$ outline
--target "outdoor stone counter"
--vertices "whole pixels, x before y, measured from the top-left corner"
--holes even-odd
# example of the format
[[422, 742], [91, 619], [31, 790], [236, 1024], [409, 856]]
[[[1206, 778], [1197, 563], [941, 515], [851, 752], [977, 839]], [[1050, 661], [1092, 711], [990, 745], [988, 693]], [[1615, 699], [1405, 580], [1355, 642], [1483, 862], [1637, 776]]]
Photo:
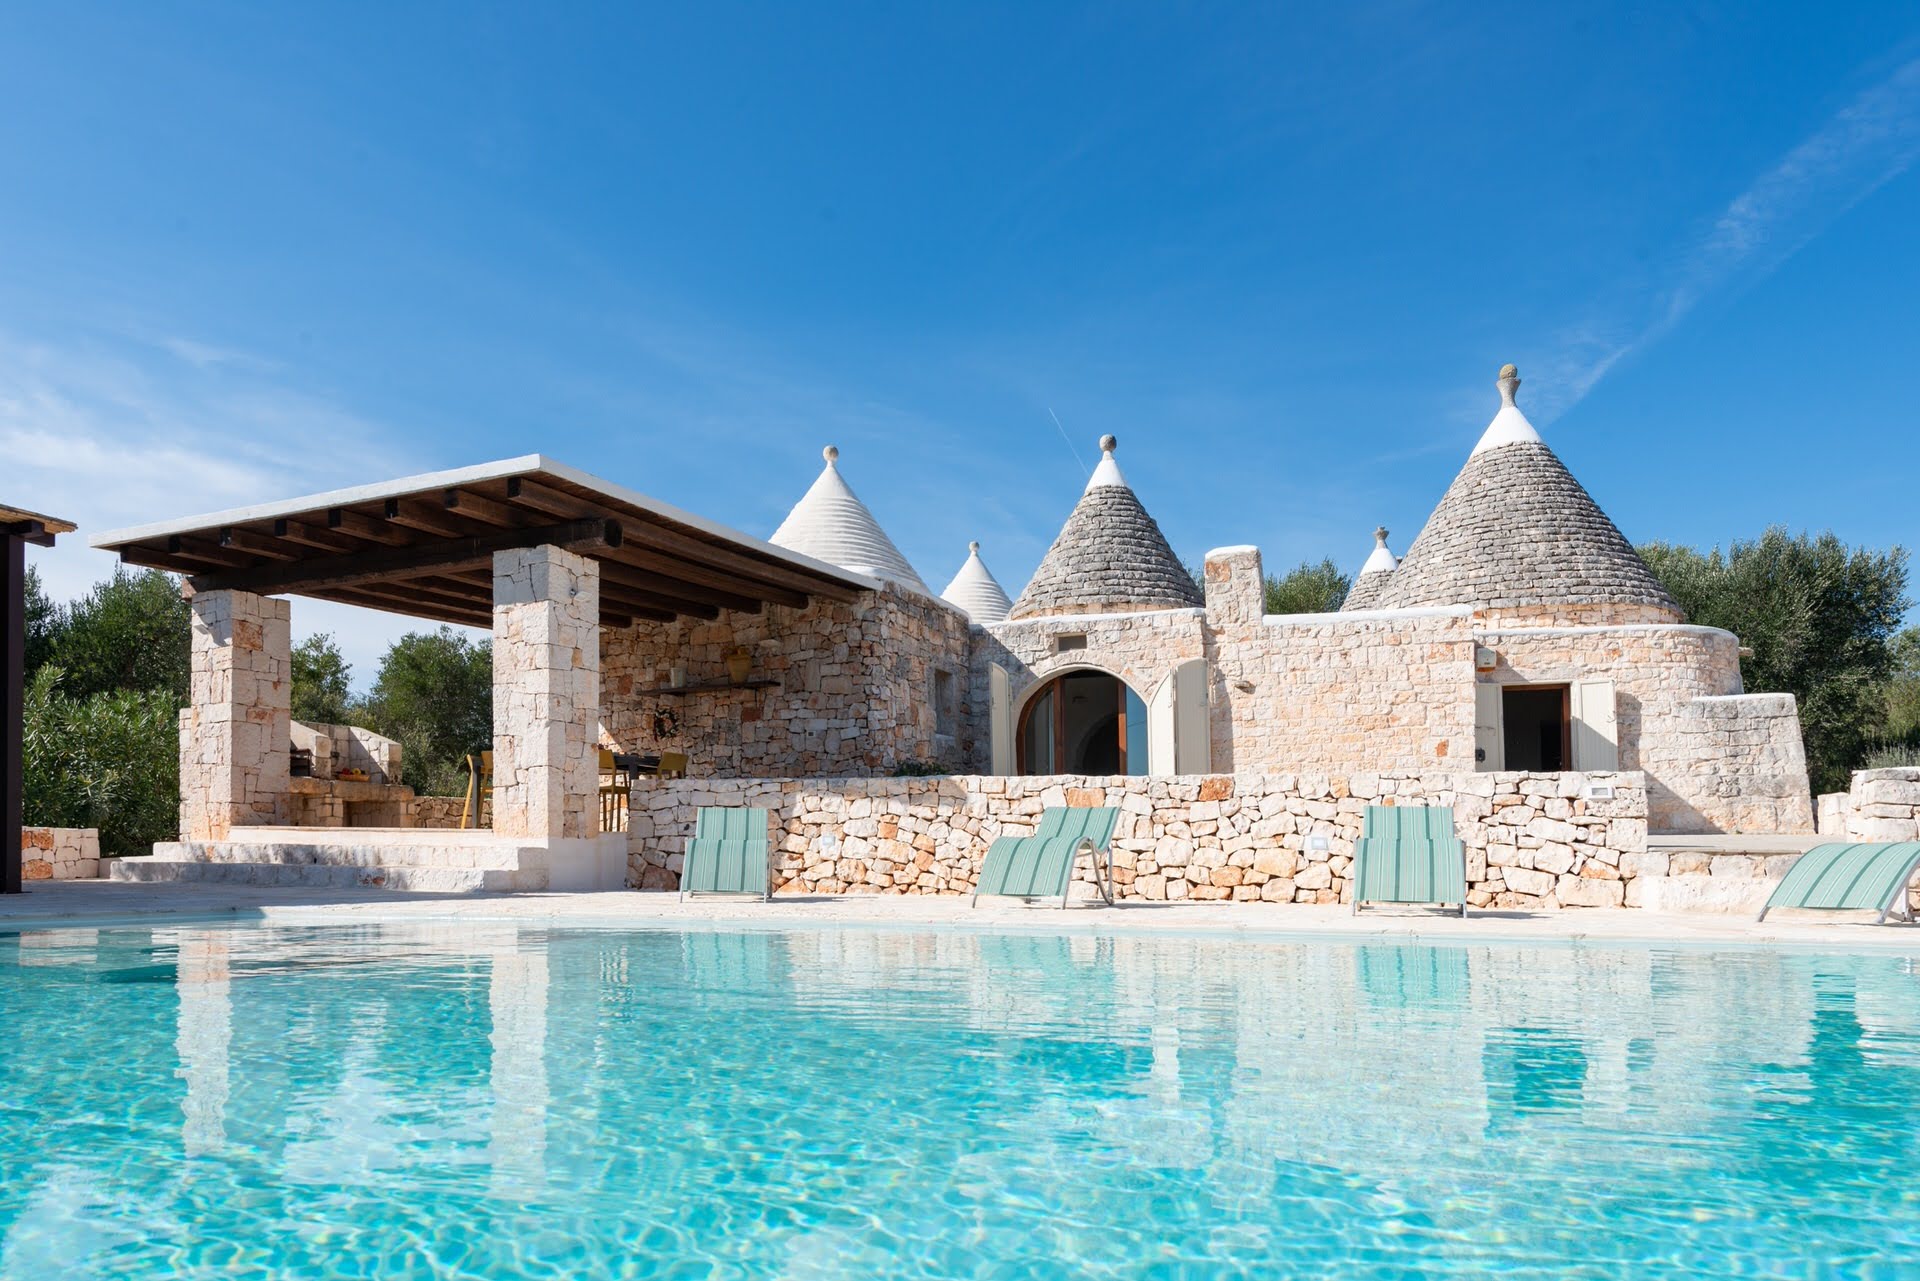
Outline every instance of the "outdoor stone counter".
[[[628, 884], [641, 889], [676, 890], [683, 853], [701, 806], [741, 806], [774, 810], [776, 893], [971, 893], [986, 849], [997, 836], [1031, 834], [1044, 807], [1109, 804], [1122, 811], [1113, 842], [1116, 888], [1122, 899], [1336, 902], [1346, 899], [1352, 855], [1367, 804], [1386, 803], [1452, 805], [1467, 856], [1470, 904], [1482, 907], [1621, 906], [1646, 854], [1646, 783], [1639, 773], [1541, 775], [1507, 772], [1474, 774], [1226, 775], [1109, 778], [960, 776], [837, 780], [637, 780], [632, 792]], [[1091, 879], [1084, 861], [1076, 879]]]
[[22, 877], [27, 880], [53, 880], [96, 879], [100, 873], [98, 830], [42, 827], [24, 827], [21, 831]]

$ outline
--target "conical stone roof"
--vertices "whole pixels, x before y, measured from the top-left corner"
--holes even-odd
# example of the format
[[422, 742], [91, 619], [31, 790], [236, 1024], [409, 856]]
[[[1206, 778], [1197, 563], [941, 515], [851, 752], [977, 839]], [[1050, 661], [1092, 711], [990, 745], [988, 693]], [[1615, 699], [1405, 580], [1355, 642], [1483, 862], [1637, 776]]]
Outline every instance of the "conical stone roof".
[[976, 541], [969, 544], [969, 556], [941, 594], [941, 598], [964, 612], [971, 622], [981, 624], [996, 623], [1006, 619], [1013, 605], [1004, 590], [985, 565], [979, 554], [980, 544]]
[[894, 582], [924, 595], [932, 595], [921, 579], [837, 470], [838, 449], [830, 444], [822, 451], [826, 466], [769, 540], [776, 545], [858, 573]]
[[1499, 373], [1502, 407], [1396, 570], [1383, 583], [1372, 608], [1406, 608], [1466, 605], [1485, 610], [1580, 607], [1576, 612], [1600, 622], [1608, 607], [1619, 608], [1621, 618], [1639, 620], [1651, 612], [1681, 618], [1678, 605], [1603, 511], [1542, 440], [1517, 406], [1518, 371], [1510, 364]]
[[1388, 530], [1382, 525], [1374, 532], [1375, 546], [1362, 567], [1341, 607], [1342, 611], [1376, 608], [1378, 599], [1384, 592], [1399, 563], [1387, 546]]
[[1109, 434], [1101, 439], [1102, 458], [1083, 495], [1009, 614], [1011, 620], [1060, 614], [1118, 612], [1202, 606], [1204, 602], [1200, 589], [1173, 553], [1159, 527], [1138, 500], [1114, 461], [1117, 440]]

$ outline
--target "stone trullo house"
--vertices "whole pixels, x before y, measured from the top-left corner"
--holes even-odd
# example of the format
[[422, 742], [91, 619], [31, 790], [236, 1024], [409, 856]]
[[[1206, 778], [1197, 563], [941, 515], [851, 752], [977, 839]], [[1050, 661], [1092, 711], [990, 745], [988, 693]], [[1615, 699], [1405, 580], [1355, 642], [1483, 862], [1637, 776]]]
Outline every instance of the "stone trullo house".
[[[1403, 560], [1395, 561], [1382, 528], [1338, 614], [1266, 617], [1258, 549], [1227, 546], [1206, 556], [1203, 586], [1194, 583], [1118, 465], [1114, 437], [1103, 437], [1101, 461], [1032, 578], [1011, 603], [973, 547], [939, 602], [930, 602], [912, 569], [838, 474], [835, 454], [772, 541], [888, 581], [853, 627], [894, 638], [878, 661], [800, 680], [808, 705], [743, 722], [729, 714], [677, 729], [686, 744], [726, 742], [736, 755], [713, 762], [741, 775], [884, 774], [923, 758], [966, 773], [1136, 775], [1385, 771], [1645, 771], [1654, 831], [1796, 831], [1811, 826], [1811, 804], [1794, 699], [1742, 690], [1737, 637], [1690, 624], [1628, 541], [1544, 442], [1515, 402], [1520, 379], [1511, 365], [1500, 371], [1501, 407]], [[790, 618], [780, 640], [760, 624], [629, 632], [608, 669], [659, 662], [699, 636], [713, 652], [741, 643], [764, 646], [775, 665], [810, 620]], [[848, 696], [863, 700], [890, 734], [836, 735], [835, 710]], [[837, 680], [859, 692], [832, 695]]]
[[783, 884], [800, 888], [963, 889], [984, 838], [1090, 788], [1129, 815], [1118, 842], [1131, 891], [1146, 897], [1337, 898], [1362, 799], [1387, 793], [1460, 806], [1478, 902], [1618, 902], [1652, 832], [1805, 832], [1814, 824], [1795, 700], [1742, 690], [1737, 637], [1689, 623], [1613, 523], [1527, 422], [1508, 365], [1493, 420], [1402, 560], [1379, 529], [1343, 609], [1323, 615], [1267, 616], [1259, 549], [1232, 545], [1208, 553], [1197, 585], [1120, 468], [1114, 437], [1030, 581], [1010, 600], [974, 544], [943, 593], [935, 597], [841, 474], [837, 451], [767, 542], [535, 456], [96, 538], [131, 562], [190, 574], [195, 593], [195, 704], [183, 716], [183, 837], [205, 843], [300, 817], [286, 794], [285, 595], [307, 595], [492, 627], [496, 644], [494, 832], [608, 859], [587, 880], [617, 875], [610, 837], [594, 835], [591, 748], [687, 755], [688, 781], [641, 785], [624, 845], [629, 883], [669, 885], [692, 804], [732, 798], [788, 814]]

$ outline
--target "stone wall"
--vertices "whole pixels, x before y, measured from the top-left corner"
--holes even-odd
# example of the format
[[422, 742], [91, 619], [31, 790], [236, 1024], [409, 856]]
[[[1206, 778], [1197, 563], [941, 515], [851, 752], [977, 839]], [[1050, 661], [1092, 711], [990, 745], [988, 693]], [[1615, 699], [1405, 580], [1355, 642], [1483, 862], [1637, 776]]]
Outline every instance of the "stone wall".
[[180, 826], [183, 839], [221, 840], [232, 826], [287, 821], [290, 735], [291, 641], [289, 601], [236, 591], [199, 592], [191, 598], [190, 679], [189, 704], [180, 712]]
[[294, 721], [290, 723], [291, 747], [309, 752], [312, 778], [331, 779], [344, 770], [364, 770], [371, 782], [399, 784], [402, 780], [402, 748], [398, 742], [361, 727], [323, 723], [305, 723]]
[[1241, 771], [1308, 769], [1343, 771], [1473, 771], [1473, 640], [1465, 611], [1437, 610], [1268, 617], [1257, 624], [1223, 627], [1215, 635], [1210, 657], [1214, 665], [1214, 768]]
[[969, 893], [993, 838], [1029, 834], [1046, 806], [1105, 804], [1122, 810], [1113, 843], [1117, 890], [1123, 899], [1337, 902], [1346, 898], [1353, 849], [1368, 803], [1452, 805], [1467, 854], [1470, 901], [1477, 906], [1524, 908], [1621, 904], [1646, 848], [1646, 793], [1640, 775], [1429, 774], [1269, 775], [1100, 778], [957, 776], [933, 778], [822, 780], [639, 780], [633, 789], [628, 883], [642, 889], [674, 889], [698, 807], [716, 805], [775, 810], [776, 891], [788, 893]]
[[460, 825], [466, 802], [465, 796], [451, 797], [417, 796], [413, 800], [412, 826], [419, 828], [442, 829], [458, 829]]
[[1659, 724], [1653, 755], [1655, 765], [1666, 774], [1677, 808], [1662, 813], [1660, 830], [1669, 832], [1808, 833], [1816, 828], [1796, 699], [1788, 693], [1700, 697], [1683, 706], [1671, 727]]
[[[1072, 670], [1099, 670], [1119, 678], [1144, 701], [1151, 702], [1178, 665], [1207, 653], [1205, 614], [1199, 608], [1116, 614], [1058, 615], [990, 625], [980, 630], [973, 652], [973, 686], [980, 704], [985, 704], [994, 666], [1007, 674], [1010, 701], [1009, 722], [1017, 726], [1018, 709], [1039, 684]], [[968, 768], [984, 770], [991, 766], [985, 750], [990, 731], [984, 722], [987, 708], [981, 706], [976, 738], [982, 748], [967, 761]]]
[[24, 880], [55, 880], [96, 879], [100, 874], [100, 856], [97, 830], [41, 827], [23, 827], [21, 831], [22, 876]]
[[1848, 792], [1821, 796], [1820, 832], [1835, 840], [1889, 842], [1920, 840], [1920, 768], [1889, 768], [1853, 772]]
[[1615, 684], [1619, 768], [1647, 774], [1650, 824], [1658, 832], [1802, 832], [1812, 830], [1813, 816], [1796, 708], [1791, 695], [1742, 695], [1737, 638], [1720, 629], [1669, 624], [1598, 627], [1519, 628], [1481, 631], [1477, 643], [1493, 651], [1498, 663], [1483, 679], [1502, 684], [1548, 684], [1607, 679]]
[[[970, 701], [968, 666], [969, 630], [965, 615], [934, 599], [891, 585], [847, 603], [816, 599], [804, 609], [770, 604], [758, 615], [726, 610], [714, 621], [685, 618], [669, 623], [642, 623], [603, 631], [603, 727], [613, 746], [633, 753], [684, 752], [692, 776], [806, 776], [890, 774], [906, 761], [933, 761], [960, 768], [986, 749]], [[764, 688], [728, 688], [727, 655], [743, 647], [751, 654], [750, 680], [775, 682]], [[944, 672], [950, 701], [944, 718], [935, 702], [936, 672]], [[689, 691], [667, 692], [676, 665], [684, 669]]]

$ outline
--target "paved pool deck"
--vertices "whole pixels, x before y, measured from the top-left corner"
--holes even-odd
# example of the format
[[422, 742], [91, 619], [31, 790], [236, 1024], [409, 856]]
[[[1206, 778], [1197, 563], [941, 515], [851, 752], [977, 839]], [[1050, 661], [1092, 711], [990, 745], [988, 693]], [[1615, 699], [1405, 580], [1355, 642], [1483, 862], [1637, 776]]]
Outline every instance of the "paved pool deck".
[[642, 928], [675, 926], [957, 928], [1108, 934], [1213, 933], [1241, 936], [1534, 941], [1597, 941], [1888, 949], [1920, 953], [1920, 928], [1900, 924], [1876, 925], [1871, 916], [1784, 914], [1758, 924], [1750, 915], [1662, 914], [1630, 909], [1567, 909], [1548, 912], [1474, 911], [1466, 918], [1429, 912], [1372, 910], [1356, 917], [1347, 906], [1209, 903], [1074, 905], [1065, 910], [1000, 901], [970, 908], [965, 898], [920, 896], [789, 896], [766, 902], [704, 898], [683, 903], [673, 894], [630, 892], [433, 895], [372, 890], [309, 890], [85, 881], [36, 883], [22, 896], [0, 896], [0, 930], [117, 923], [158, 923], [170, 918], [219, 918], [287, 925], [467, 920]]

